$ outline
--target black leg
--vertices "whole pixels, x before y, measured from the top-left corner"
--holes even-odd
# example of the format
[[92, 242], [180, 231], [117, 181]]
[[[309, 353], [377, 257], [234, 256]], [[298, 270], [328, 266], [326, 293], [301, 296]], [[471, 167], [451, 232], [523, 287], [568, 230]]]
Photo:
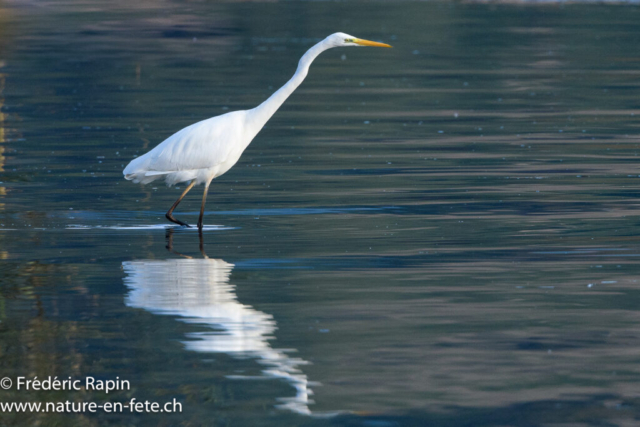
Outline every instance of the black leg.
[[195, 184], [196, 180], [193, 180], [187, 187], [181, 195], [176, 201], [165, 215], [168, 220], [172, 222], [183, 226], [190, 227], [187, 223], [181, 221], [174, 218], [172, 214], [173, 212], [182, 200]]
[[198, 224], [198, 228], [201, 232], [203, 225], [203, 218], [206, 199], [209, 187], [209, 183], [208, 182], [205, 186], [202, 200], [200, 214]]

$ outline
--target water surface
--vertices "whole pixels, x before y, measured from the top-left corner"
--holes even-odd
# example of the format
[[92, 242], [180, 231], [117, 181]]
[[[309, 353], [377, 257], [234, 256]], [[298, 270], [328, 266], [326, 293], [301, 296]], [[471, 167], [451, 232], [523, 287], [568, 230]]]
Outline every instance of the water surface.
[[[87, 2], [83, 1], [5, 2], [0, 12], [0, 376], [124, 378], [133, 388], [108, 394], [92, 391], [1, 391], [1, 401], [181, 401], [180, 414], [1, 414], [3, 423], [15, 425], [281, 425], [344, 426], [634, 425], [640, 414], [640, 278], [637, 210], [640, 205], [638, 151], [640, 11], [633, 5], [529, 5], [402, 2], [287, 2], [261, 3]], [[305, 49], [336, 30], [393, 44], [395, 49], [334, 49], [320, 55], [307, 78], [249, 147], [237, 166], [211, 184], [202, 243], [196, 230], [170, 227], [163, 215], [182, 191], [156, 183], [142, 187], [123, 180], [122, 167], [179, 129], [201, 119], [259, 104], [289, 78]], [[201, 199], [198, 188], [180, 206], [175, 216], [195, 224]]]

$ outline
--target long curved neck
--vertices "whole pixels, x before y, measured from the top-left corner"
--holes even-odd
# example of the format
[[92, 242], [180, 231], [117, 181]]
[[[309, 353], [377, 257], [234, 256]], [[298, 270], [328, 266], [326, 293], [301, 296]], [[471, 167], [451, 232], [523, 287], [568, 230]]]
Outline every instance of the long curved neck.
[[247, 127], [251, 133], [251, 140], [256, 135], [284, 102], [303, 81], [307, 75], [309, 67], [316, 57], [324, 51], [332, 47], [324, 40], [312, 47], [303, 55], [299, 62], [297, 70], [291, 79], [264, 102], [254, 109], [247, 111]]

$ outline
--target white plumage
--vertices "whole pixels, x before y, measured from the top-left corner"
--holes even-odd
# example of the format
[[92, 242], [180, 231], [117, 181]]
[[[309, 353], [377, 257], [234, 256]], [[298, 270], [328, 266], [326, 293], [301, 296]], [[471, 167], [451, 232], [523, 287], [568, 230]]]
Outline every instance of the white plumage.
[[252, 140], [281, 105], [302, 82], [306, 76], [310, 65], [319, 54], [328, 49], [340, 46], [367, 46], [392, 47], [386, 44], [359, 39], [344, 33], [334, 33], [308, 50], [300, 60], [295, 74], [286, 84], [259, 106], [250, 110], [232, 112], [196, 123], [179, 131], [145, 154], [131, 161], [123, 171], [125, 179], [144, 184], [163, 178], [168, 185], [191, 181], [188, 186], [166, 214], [167, 219], [175, 223], [186, 226], [187, 224], [174, 218], [172, 213], [186, 194], [194, 185], [204, 183], [205, 187], [202, 201], [198, 226], [201, 230], [207, 192], [211, 181], [233, 167]]
[[237, 111], [207, 119], [191, 125], [179, 131], [168, 138], [149, 152], [131, 161], [123, 172], [127, 180], [132, 180], [136, 183], [146, 184], [159, 179], [164, 179], [169, 186], [182, 182], [196, 180], [196, 184], [205, 183], [229, 170], [238, 160], [249, 142], [244, 134], [247, 111]]

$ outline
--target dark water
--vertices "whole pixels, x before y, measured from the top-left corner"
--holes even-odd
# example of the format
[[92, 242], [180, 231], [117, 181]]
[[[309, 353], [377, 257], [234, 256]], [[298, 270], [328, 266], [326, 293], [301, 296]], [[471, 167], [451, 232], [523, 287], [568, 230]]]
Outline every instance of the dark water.
[[[84, 1], [0, 2], [0, 376], [15, 380], [11, 390], [0, 390], [1, 402], [80, 402], [179, 401], [182, 413], [3, 413], [2, 425], [424, 426], [636, 425], [640, 416], [640, 247], [638, 240], [640, 91], [640, 10], [634, 5], [529, 5], [402, 2], [90, 2]], [[335, 30], [391, 43], [395, 49], [334, 49], [317, 58], [306, 81], [267, 125], [231, 171], [213, 182], [207, 206], [202, 253], [197, 231], [168, 228], [163, 215], [181, 191], [161, 184], [142, 187], [123, 180], [121, 172], [126, 163], [184, 126], [207, 117], [258, 104], [289, 78], [304, 50]], [[92, 390], [16, 391], [18, 377], [128, 379], [131, 389], [106, 393]], [[175, 216], [195, 223], [200, 191], [189, 195]]]

